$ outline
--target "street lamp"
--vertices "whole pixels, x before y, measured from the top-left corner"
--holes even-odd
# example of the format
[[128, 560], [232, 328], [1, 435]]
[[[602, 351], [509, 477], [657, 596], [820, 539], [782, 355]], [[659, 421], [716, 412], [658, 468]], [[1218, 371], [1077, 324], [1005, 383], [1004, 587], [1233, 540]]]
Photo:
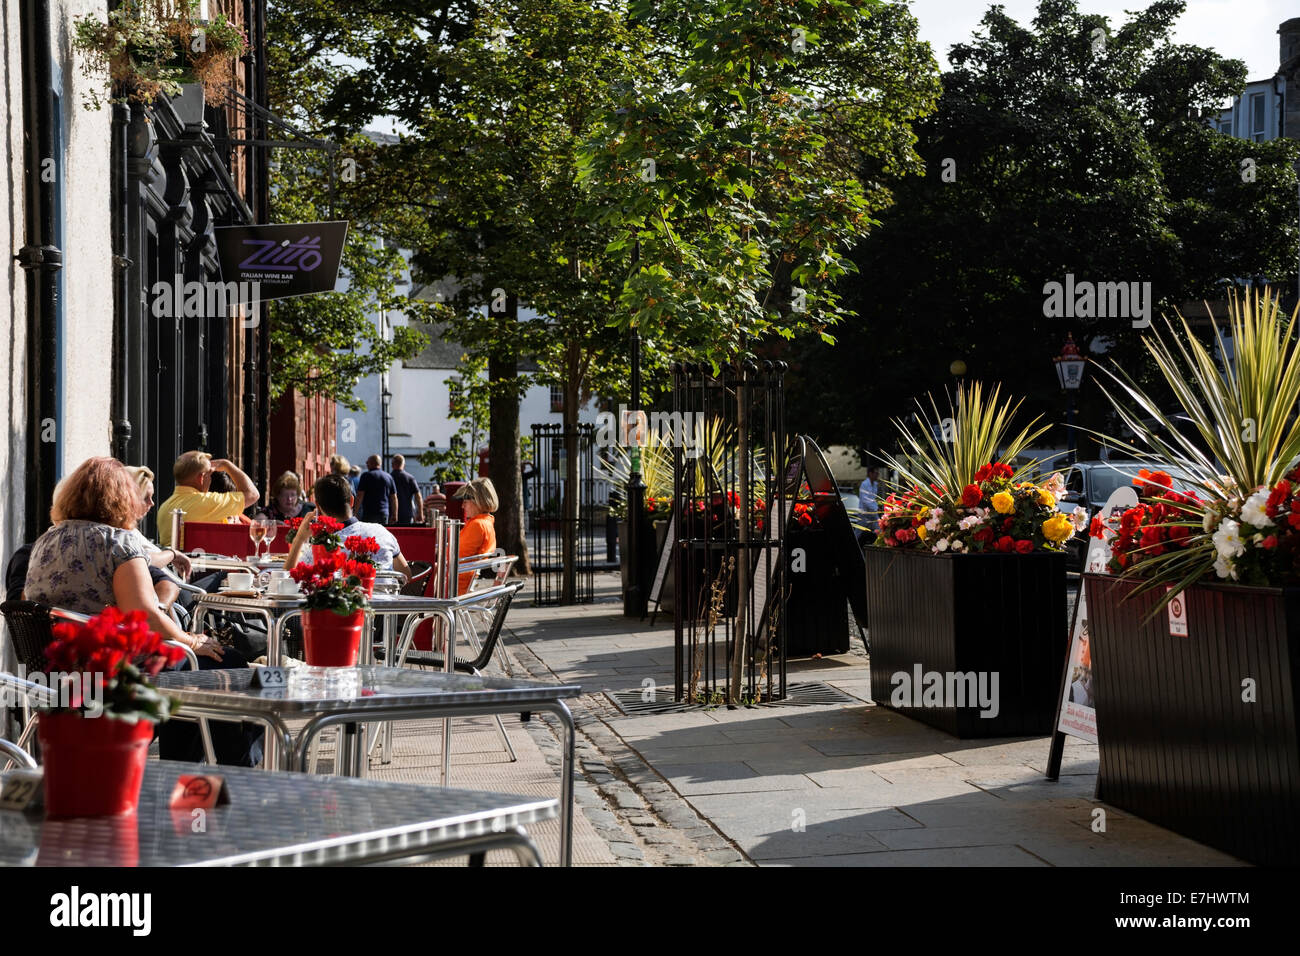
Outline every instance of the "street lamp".
[[1086, 362], [1073, 340], [1072, 334], [1068, 334], [1060, 355], [1053, 359], [1060, 386], [1067, 396], [1067, 417], [1066, 422], [1069, 435], [1069, 462], [1074, 463], [1077, 451], [1077, 436], [1073, 426], [1076, 409], [1078, 392], [1081, 386]]

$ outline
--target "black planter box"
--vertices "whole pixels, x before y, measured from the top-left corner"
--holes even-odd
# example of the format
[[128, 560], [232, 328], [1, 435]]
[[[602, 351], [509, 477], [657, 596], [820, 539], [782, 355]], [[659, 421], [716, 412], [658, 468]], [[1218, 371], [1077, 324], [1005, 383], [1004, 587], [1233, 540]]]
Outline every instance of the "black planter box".
[[[962, 738], [1048, 735], [1054, 730], [1062, 674], [1067, 648], [1066, 559], [1062, 553], [952, 555], [869, 547], [865, 551], [872, 695], [876, 703]], [[922, 673], [957, 674], [998, 675], [997, 716], [983, 717], [977, 700], [960, 707], [951, 698], [942, 706], [893, 706], [895, 673], [914, 677], [918, 664]]]
[[[1087, 575], [1086, 583], [1099, 743], [1098, 798], [1186, 836], [1258, 864], [1289, 865], [1300, 863], [1300, 758], [1296, 704], [1300, 681], [1300, 591], [1201, 584], [1184, 591], [1189, 636], [1171, 636], [1166, 611], [1143, 624], [1163, 595], [1151, 592], [1123, 600], [1137, 584], [1102, 575]], [[1254, 680], [1254, 703], [1243, 700], [1243, 681]]]
[[786, 534], [786, 568], [791, 567], [793, 554], [797, 549], [803, 551], [804, 571], [788, 575], [789, 591], [785, 608], [787, 657], [796, 658], [845, 653], [849, 650], [848, 609], [846, 583], [840, 574], [832, 548], [832, 536], [826, 528], [793, 529]]

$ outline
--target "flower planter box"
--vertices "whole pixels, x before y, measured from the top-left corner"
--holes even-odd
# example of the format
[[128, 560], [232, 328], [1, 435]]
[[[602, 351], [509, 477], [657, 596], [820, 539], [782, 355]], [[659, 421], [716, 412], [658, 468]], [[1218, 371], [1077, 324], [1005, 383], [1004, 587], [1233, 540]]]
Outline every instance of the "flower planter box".
[[[1171, 636], [1166, 612], [1143, 624], [1162, 596], [1153, 592], [1122, 601], [1137, 584], [1099, 574], [1085, 576], [1099, 742], [1098, 798], [1186, 836], [1258, 864], [1293, 865], [1300, 863], [1300, 734], [1295, 703], [1300, 686], [1300, 591], [1201, 584], [1184, 591], [1189, 636]], [[1254, 703], [1243, 700], [1245, 680], [1254, 681]]]
[[[1054, 730], [1062, 672], [1067, 649], [1066, 559], [1063, 553], [952, 555], [870, 547], [865, 552], [872, 691], [876, 703], [962, 738], [1046, 735]], [[893, 706], [894, 674], [916, 675], [918, 666], [922, 675], [936, 671], [946, 683], [950, 674], [988, 675], [986, 686], [992, 690], [992, 674], [997, 674], [996, 716], [983, 717], [977, 700], [958, 707], [954, 698], [932, 706]]]

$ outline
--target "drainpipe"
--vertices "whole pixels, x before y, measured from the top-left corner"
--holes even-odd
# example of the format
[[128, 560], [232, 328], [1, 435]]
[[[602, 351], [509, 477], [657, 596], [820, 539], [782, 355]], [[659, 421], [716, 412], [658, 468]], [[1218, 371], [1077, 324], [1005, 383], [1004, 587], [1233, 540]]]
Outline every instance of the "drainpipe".
[[57, 471], [58, 440], [42, 440], [56, 422], [58, 389], [57, 328], [58, 308], [58, 276], [64, 258], [54, 242], [56, 235], [56, 183], [44, 181], [45, 160], [55, 161], [52, 74], [50, 0], [24, 0], [20, 16], [23, 63], [22, 85], [24, 94], [26, 242], [15, 256], [26, 273], [27, 301], [27, 436], [29, 444], [25, 472], [25, 540], [32, 541], [49, 526], [48, 513]]
[[124, 359], [129, 341], [127, 326], [129, 307], [127, 274], [132, 262], [128, 255], [127, 223], [129, 151], [128, 147], [129, 109], [125, 104], [114, 104], [112, 108], [111, 147], [111, 235], [113, 266], [113, 346], [114, 368], [112, 392], [112, 454], [121, 461], [126, 461], [132, 436], [129, 397], [129, 377]]

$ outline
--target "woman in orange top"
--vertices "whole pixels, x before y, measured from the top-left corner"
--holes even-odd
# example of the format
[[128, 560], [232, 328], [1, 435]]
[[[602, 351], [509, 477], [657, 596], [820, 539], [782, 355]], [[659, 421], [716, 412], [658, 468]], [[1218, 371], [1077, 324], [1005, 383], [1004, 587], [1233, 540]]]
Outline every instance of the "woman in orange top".
[[[457, 492], [455, 497], [463, 500], [464, 523], [459, 540], [459, 557], [463, 559], [494, 551], [497, 547], [493, 513], [497, 510], [499, 504], [497, 494], [490, 479], [480, 476], [468, 482]], [[469, 591], [476, 572], [467, 572], [459, 575], [458, 594], [463, 594]]]

